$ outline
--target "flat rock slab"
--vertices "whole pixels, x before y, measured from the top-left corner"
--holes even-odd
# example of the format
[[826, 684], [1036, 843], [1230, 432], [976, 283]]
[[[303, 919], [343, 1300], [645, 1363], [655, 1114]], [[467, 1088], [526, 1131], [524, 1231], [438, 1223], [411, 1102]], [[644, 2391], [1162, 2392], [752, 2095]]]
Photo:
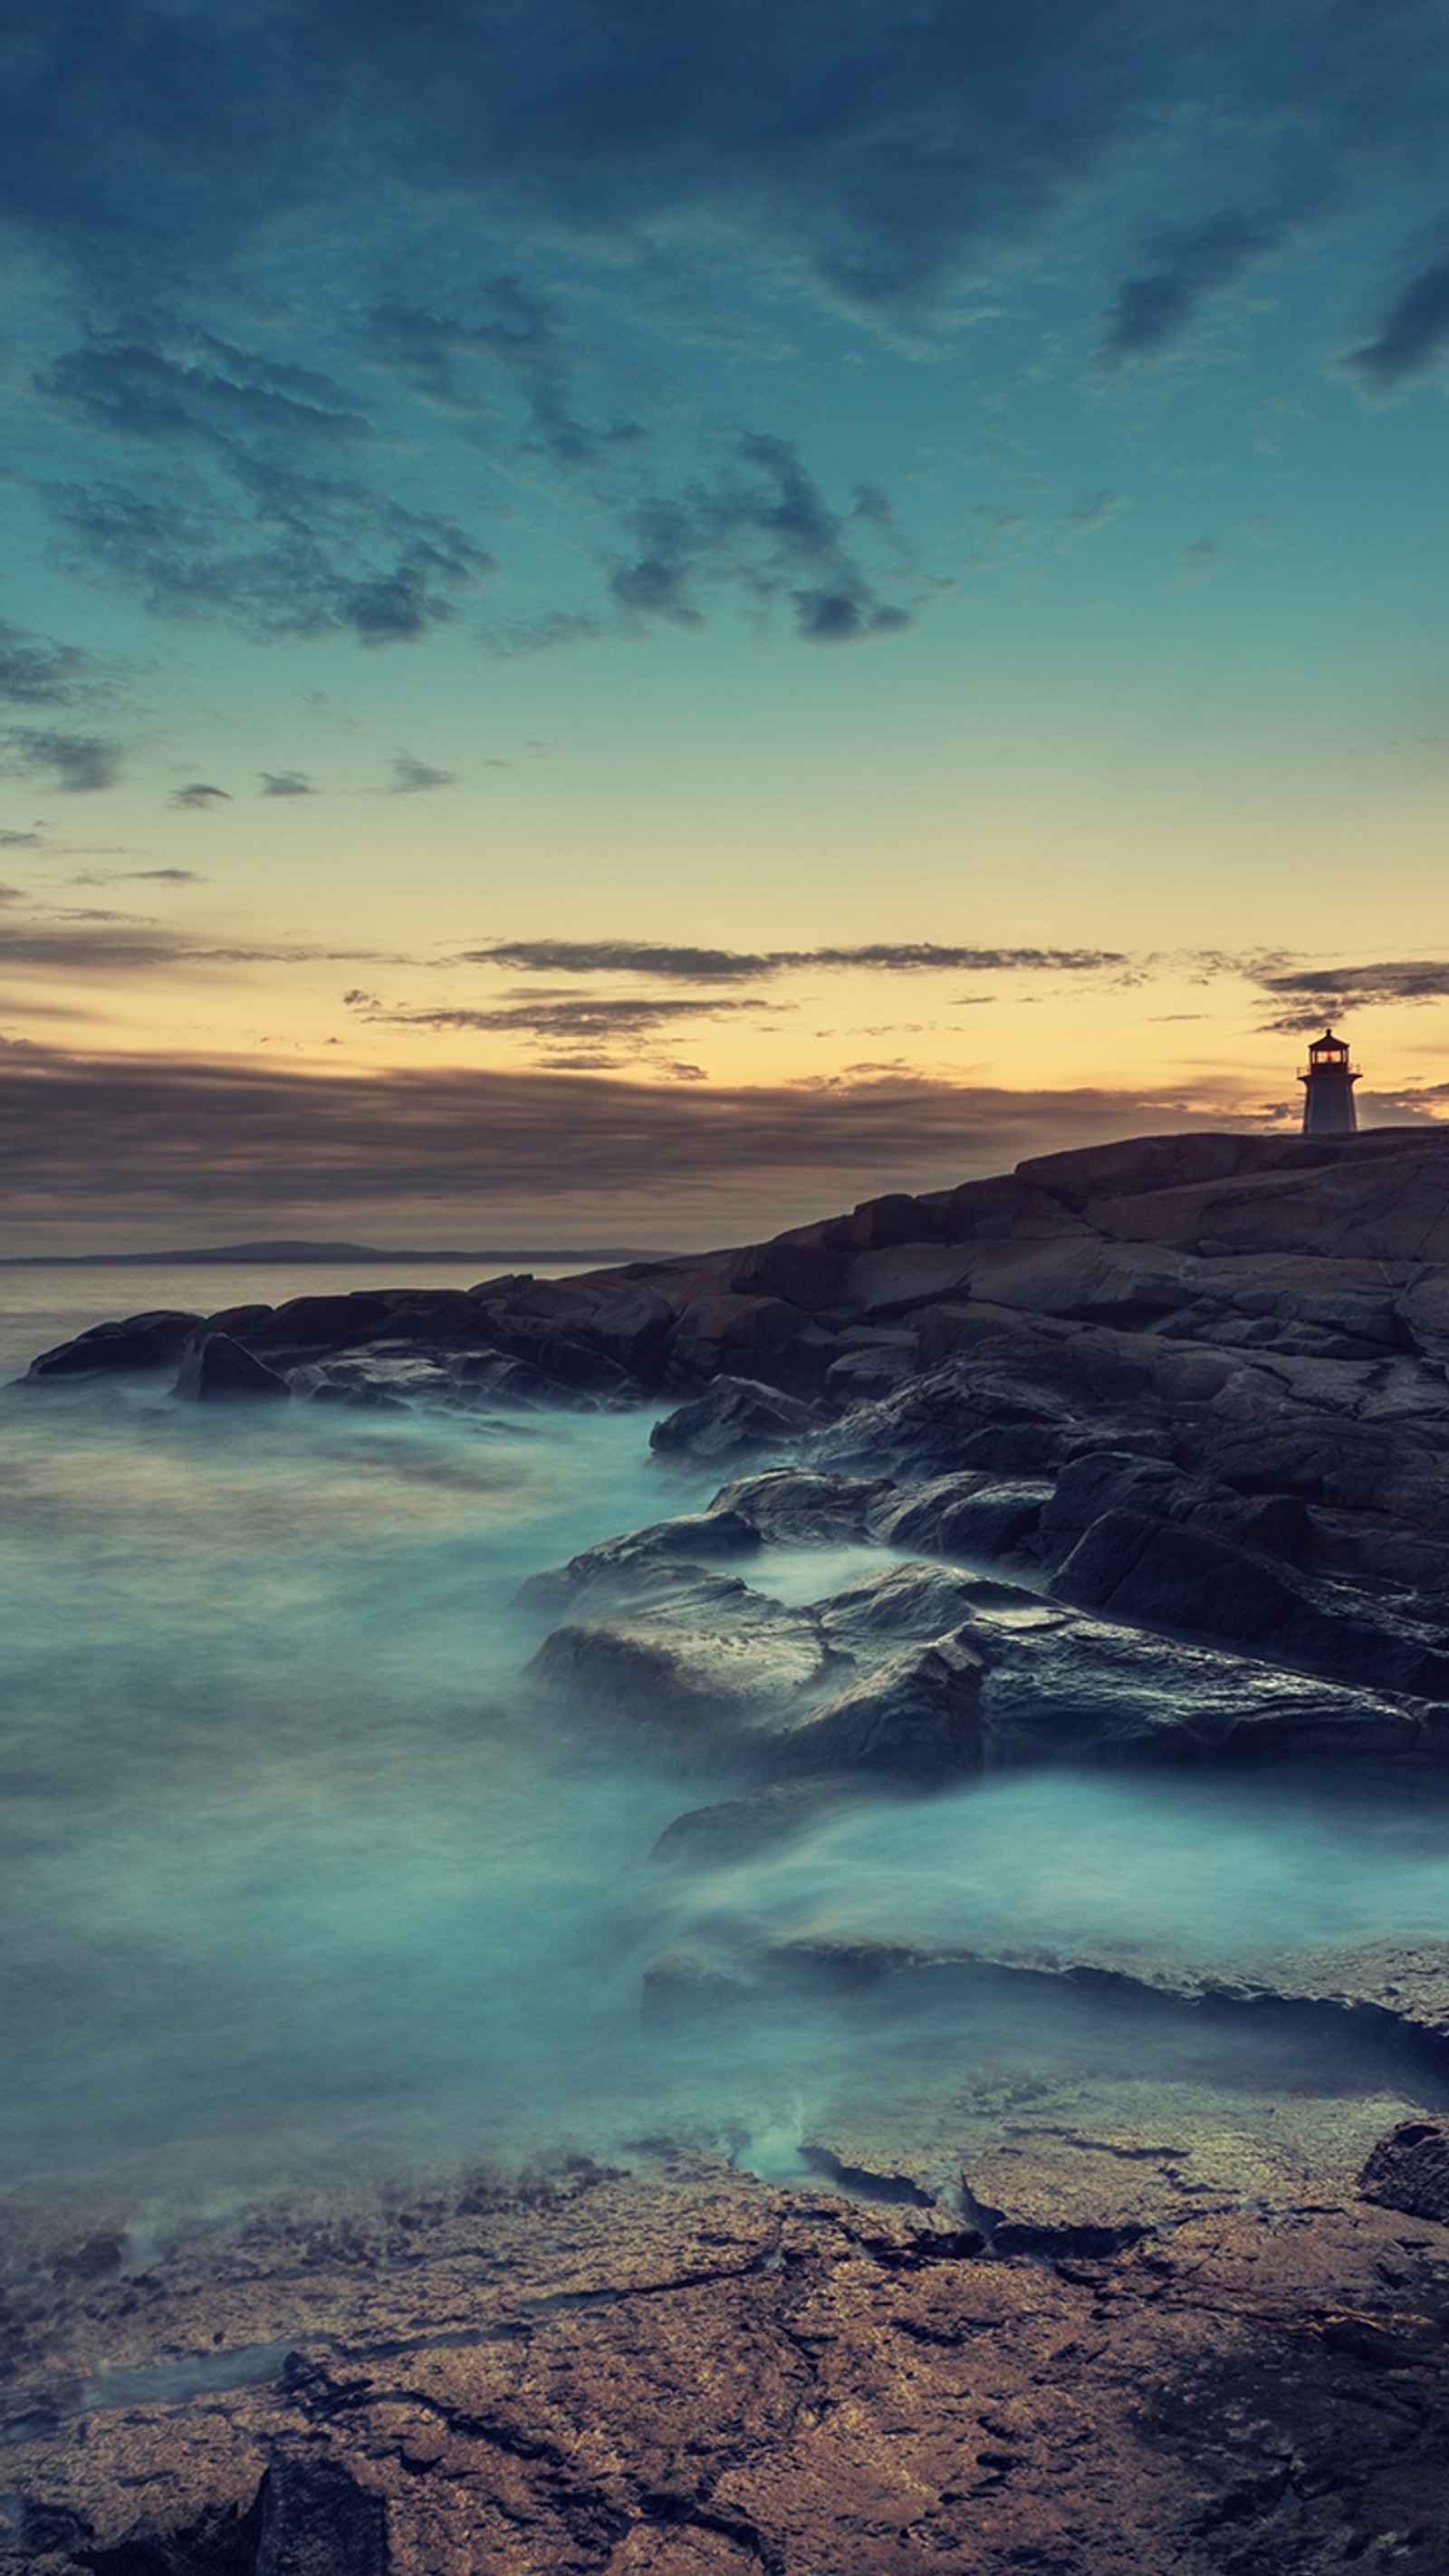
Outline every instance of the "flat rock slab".
[[[147, 2277], [74, 2303], [52, 2328], [92, 2399], [69, 2424], [15, 2441], [7, 2455], [4, 2576], [277, 2576], [284, 2568], [318, 2576], [622, 2576], [881, 2576], [1017, 2576], [1027, 2566], [1085, 2576], [1285, 2576], [1390, 2563], [1412, 2576], [1442, 2576], [1449, 2538], [1442, 2460], [1449, 2433], [1449, 2236], [1429, 2220], [1414, 2225], [1323, 2180], [1254, 2210], [1213, 2211], [1114, 2251], [983, 2257], [978, 2232], [922, 2210], [760, 2185], [683, 2160], [667, 2180], [589, 2173], [308, 2227], [253, 2222], [243, 2249], [174, 2258]], [[234, 2339], [241, 2313], [291, 2339], [259, 2380], [184, 2398], [143, 2392], [150, 2362]], [[103, 2355], [129, 2354], [125, 2402], [108, 2404]]]

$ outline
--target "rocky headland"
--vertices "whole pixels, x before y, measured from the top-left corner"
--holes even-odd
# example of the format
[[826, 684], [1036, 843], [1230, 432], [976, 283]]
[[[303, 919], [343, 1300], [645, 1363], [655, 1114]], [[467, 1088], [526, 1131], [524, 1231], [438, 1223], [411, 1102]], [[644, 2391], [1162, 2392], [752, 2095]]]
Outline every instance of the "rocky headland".
[[[800, 1941], [715, 1904], [646, 1976], [645, 2017], [709, 2037], [792, 1999], [893, 2028], [1070, 2021], [1074, 2047], [1037, 2075], [1019, 2046], [833, 2106], [802, 2146], [799, 2184], [754, 2180], [719, 2141], [641, 2138], [621, 2171], [584, 2163], [328, 2214], [274, 2209], [218, 2248], [139, 2249], [103, 2207], [67, 2239], [15, 2219], [3, 2316], [9, 2576], [464, 2576], [464, 2571], [1004, 2575], [1264, 2576], [1449, 2565], [1449, 1941], [1256, 1959], [1227, 1973], [1111, 1945], [920, 1948], [891, 1937]], [[142, 1370], [199, 1404], [461, 1408], [649, 1405], [668, 1514], [533, 1577], [522, 1599], [538, 1643], [518, 1689], [549, 1723], [660, 1755], [718, 1790], [669, 1826], [654, 1862], [682, 1882], [780, 1846], [846, 1801], [922, 1799], [1017, 1764], [1357, 1765], [1416, 1794], [1449, 1754], [1449, 1135], [1406, 1128], [1341, 1139], [1169, 1136], [1045, 1158], [949, 1192], [889, 1197], [754, 1247], [547, 1282], [509, 1276], [461, 1293], [402, 1288], [106, 1324], [34, 1362], [36, 1392]], [[853, 1551], [850, 1576], [796, 1607], [768, 1585], [782, 1551]]]

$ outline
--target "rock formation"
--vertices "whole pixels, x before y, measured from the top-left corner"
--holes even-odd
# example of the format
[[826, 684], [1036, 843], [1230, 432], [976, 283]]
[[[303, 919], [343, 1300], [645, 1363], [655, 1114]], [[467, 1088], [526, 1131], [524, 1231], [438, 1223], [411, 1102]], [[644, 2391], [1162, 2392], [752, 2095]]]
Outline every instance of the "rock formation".
[[[774, 2009], [986, 2031], [1069, 2011], [1078, 2054], [1047, 2075], [985, 2045], [914, 2095], [834, 2102], [800, 2140], [798, 2181], [758, 2182], [706, 2140], [637, 2140], [624, 2172], [579, 2161], [342, 2215], [257, 2213], [239, 2241], [144, 2262], [103, 2219], [69, 2239], [16, 2223], [2, 2317], [9, 2499], [0, 2505], [0, 2576], [858, 2576], [1312, 2576], [1449, 2566], [1449, 1947], [1422, 1943], [1254, 1963], [1228, 1977], [1133, 1953], [912, 1949], [888, 1938], [784, 1939], [713, 1898], [698, 1931], [655, 1959], [645, 1980], [646, 2029], [709, 2040]], [[178, 1397], [260, 1392], [371, 1409], [653, 1405], [664, 1516], [526, 1584], [532, 1714], [677, 1760], [695, 1801], [661, 1836], [650, 1875], [678, 1892], [862, 1799], [918, 1800], [1013, 1762], [1323, 1760], [1396, 1765], [1409, 1787], [1449, 1749], [1449, 1137], [1416, 1128], [1333, 1138], [1163, 1137], [1040, 1159], [953, 1191], [889, 1197], [745, 1249], [550, 1282], [507, 1276], [463, 1292], [403, 1288], [105, 1325], [35, 1362], [35, 1385], [179, 1364]], [[851, 1572], [770, 1589], [785, 1550], [860, 1550]], [[1133, 2035], [1147, 2028], [1174, 2082], [1146, 2079]]]

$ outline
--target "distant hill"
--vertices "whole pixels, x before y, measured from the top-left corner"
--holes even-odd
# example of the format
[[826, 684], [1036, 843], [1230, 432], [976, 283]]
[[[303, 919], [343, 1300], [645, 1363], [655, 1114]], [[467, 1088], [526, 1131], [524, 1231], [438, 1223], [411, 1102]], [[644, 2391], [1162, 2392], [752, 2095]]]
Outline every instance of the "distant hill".
[[300, 1264], [389, 1263], [393, 1264], [452, 1263], [485, 1268], [543, 1262], [598, 1266], [669, 1257], [651, 1249], [613, 1246], [591, 1247], [412, 1249], [296, 1239], [274, 1239], [216, 1246], [60, 1255], [0, 1256], [0, 1268], [50, 1266], [152, 1266], [163, 1264], [291, 1263]]

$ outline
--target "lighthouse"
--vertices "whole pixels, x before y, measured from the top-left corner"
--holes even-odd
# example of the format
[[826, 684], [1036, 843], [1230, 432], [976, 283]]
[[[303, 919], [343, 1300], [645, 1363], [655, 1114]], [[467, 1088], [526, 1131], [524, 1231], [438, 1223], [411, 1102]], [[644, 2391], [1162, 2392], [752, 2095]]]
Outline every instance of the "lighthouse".
[[1305, 1087], [1303, 1133], [1350, 1135], [1358, 1130], [1353, 1088], [1360, 1070], [1350, 1062], [1350, 1046], [1327, 1027], [1322, 1038], [1310, 1044], [1307, 1066], [1297, 1076]]

